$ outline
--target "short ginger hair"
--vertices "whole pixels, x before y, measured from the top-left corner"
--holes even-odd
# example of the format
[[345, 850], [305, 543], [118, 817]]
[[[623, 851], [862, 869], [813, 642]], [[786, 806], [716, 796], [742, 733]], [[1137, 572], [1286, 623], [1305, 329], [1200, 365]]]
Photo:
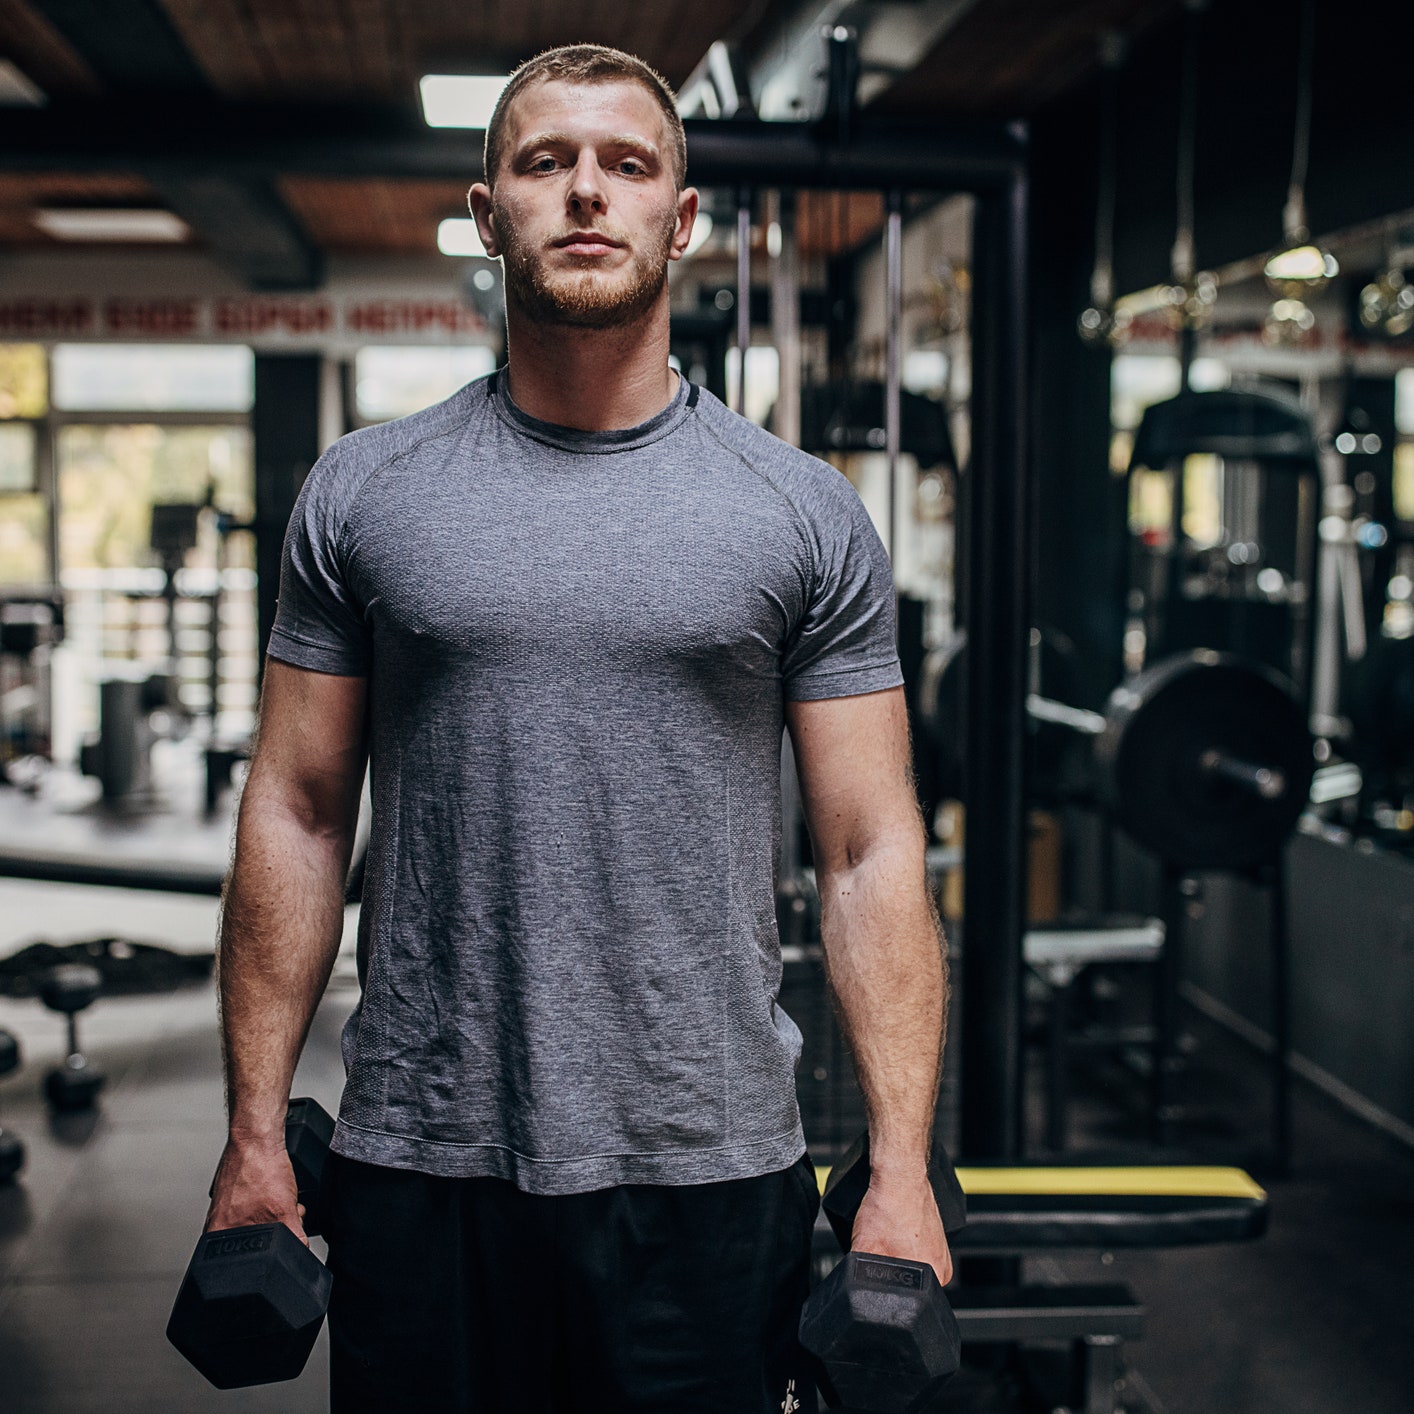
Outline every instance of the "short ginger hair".
[[627, 81], [639, 83], [656, 100], [664, 116], [669, 136], [670, 154], [677, 190], [683, 189], [686, 170], [686, 138], [672, 89], [661, 75], [638, 57], [605, 45], [578, 44], [552, 48], [523, 63], [514, 71], [499, 98], [485, 132], [484, 181], [492, 187], [504, 155], [504, 130], [509, 109], [516, 96], [535, 83], [554, 81], [587, 84]]

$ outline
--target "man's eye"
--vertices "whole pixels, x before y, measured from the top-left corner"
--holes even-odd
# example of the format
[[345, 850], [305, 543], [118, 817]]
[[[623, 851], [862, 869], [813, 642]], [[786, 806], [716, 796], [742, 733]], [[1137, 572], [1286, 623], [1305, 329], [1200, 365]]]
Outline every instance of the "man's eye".
[[529, 170], [534, 171], [549, 171], [554, 169], [557, 164], [556, 159], [549, 155], [545, 155], [538, 158], [534, 159], [530, 165]]
[[642, 175], [646, 173], [646, 165], [635, 159], [628, 159], [620, 163], [620, 169], [630, 175]]

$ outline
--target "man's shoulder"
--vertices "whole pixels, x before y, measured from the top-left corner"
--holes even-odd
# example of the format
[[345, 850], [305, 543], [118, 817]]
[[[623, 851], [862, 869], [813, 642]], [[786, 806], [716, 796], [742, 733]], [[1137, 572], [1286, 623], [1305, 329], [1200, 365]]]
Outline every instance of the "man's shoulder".
[[789, 443], [728, 407], [704, 389], [699, 400], [700, 414], [714, 438], [808, 517], [817, 512], [834, 513], [858, 496], [846, 475], [828, 462]]
[[328, 463], [325, 471], [337, 478], [361, 481], [381, 467], [440, 437], [457, 431], [471, 421], [486, 402], [487, 378], [471, 382], [446, 399], [409, 415], [352, 431], [334, 442], [320, 461]]
[[730, 409], [719, 399], [706, 390], [701, 390], [699, 401], [700, 415], [716, 440], [763, 476], [778, 483], [820, 488], [826, 493], [849, 488], [848, 478], [831, 464], [783, 440], [772, 432]]

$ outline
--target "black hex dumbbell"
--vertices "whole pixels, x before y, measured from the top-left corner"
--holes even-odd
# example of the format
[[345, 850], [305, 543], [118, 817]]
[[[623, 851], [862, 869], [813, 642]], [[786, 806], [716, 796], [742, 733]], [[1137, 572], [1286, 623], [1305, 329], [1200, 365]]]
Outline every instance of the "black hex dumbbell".
[[92, 1004], [102, 991], [103, 979], [97, 968], [82, 963], [64, 963], [50, 968], [40, 976], [38, 991], [41, 1001], [48, 1008], [66, 1016], [68, 1029], [68, 1053], [63, 1064], [50, 1070], [45, 1077], [45, 1091], [51, 1105], [58, 1111], [74, 1111], [91, 1108], [106, 1079], [102, 1071], [90, 1063], [80, 1049], [77, 1027], [77, 1014]]
[[[22, 1142], [15, 1136], [0, 1128], [0, 1184], [13, 1178], [23, 1166], [25, 1156]], [[8, 1031], [0, 1030], [0, 1077], [12, 1072], [20, 1066], [20, 1052], [17, 1039]]]
[[[294, 1379], [303, 1371], [327, 1311], [332, 1283], [327, 1267], [282, 1223], [272, 1223], [206, 1232], [199, 1241], [180, 1288], [167, 1327], [167, 1338], [202, 1375], [218, 1388], [229, 1389]], [[304, 1098], [291, 1101], [286, 1120], [286, 1146], [293, 1166], [307, 1233], [317, 1232], [321, 1217], [319, 1187], [335, 1122], [315, 1100]]]
[[[805, 1303], [800, 1324], [801, 1345], [818, 1361], [818, 1383], [828, 1404], [873, 1414], [919, 1414], [930, 1407], [944, 1384], [959, 1369], [961, 1341], [957, 1322], [931, 1264], [849, 1250], [855, 1217], [869, 1184], [868, 1137], [866, 1133], [831, 1172], [822, 1206], [847, 1255]], [[935, 1143], [929, 1173], [945, 1231], [956, 1232], [965, 1222], [965, 1200], [946, 1152]]]

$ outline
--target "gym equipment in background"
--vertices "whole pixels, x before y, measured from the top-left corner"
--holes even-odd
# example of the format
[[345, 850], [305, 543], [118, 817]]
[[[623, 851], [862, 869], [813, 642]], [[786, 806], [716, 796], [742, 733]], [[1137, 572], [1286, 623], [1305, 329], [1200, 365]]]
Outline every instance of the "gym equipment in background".
[[[1033, 692], [1027, 698], [1028, 719], [1064, 728], [1092, 746], [1093, 802], [1163, 865], [1163, 944], [1157, 955], [1151, 1054], [1151, 1113], [1155, 1140], [1169, 1143], [1180, 1112], [1176, 1098], [1183, 926], [1193, 887], [1187, 875], [1196, 870], [1221, 869], [1247, 876], [1269, 894], [1269, 943], [1272, 959], [1272, 1142], [1274, 1167], [1285, 1168], [1289, 1146], [1287, 951], [1282, 852], [1308, 802], [1315, 766], [1314, 743], [1297, 692], [1269, 666], [1206, 648], [1163, 659], [1114, 690], [1103, 713], [1081, 710]], [[919, 711], [930, 743], [955, 743], [965, 661], [955, 644], [933, 650], [920, 679]]]
[[[1236, 1168], [1186, 1165], [1137, 1167], [965, 1165], [955, 1171], [966, 1205], [967, 1226], [948, 1230], [949, 1245], [963, 1272], [947, 1291], [964, 1345], [1063, 1343], [1071, 1350], [1066, 1391], [1050, 1389], [1038, 1408], [1066, 1407], [1078, 1414], [1122, 1414], [1123, 1343], [1143, 1336], [1146, 1310], [1132, 1289], [1122, 1282], [1023, 1282], [1020, 1272], [999, 1278], [998, 1265], [1019, 1254], [1038, 1258], [1052, 1252], [1136, 1250], [1246, 1242], [1261, 1238], [1268, 1224], [1268, 1197], [1246, 1172]], [[813, 1261], [817, 1275], [832, 1269], [841, 1253], [828, 1212], [822, 1212], [813, 1233]], [[817, 1182], [828, 1191], [831, 1176], [817, 1168]], [[977, 1258], [983, 1259], [986, 1274], [973, 1278]]]
[[[1310, 703], [1314, 630], [1313, 607], [1321, 491], [1318, 446], [1309, 420], [1297, 399], [1282, 388], [1187, 391], [1147, 409], [1135, 434], [1128, 472], [1131, 493], [1136, 475], [1155, 472], [1167, 478], [1170, 508], [1168, 527], [1154, 529], [1132, 541], [1130, 587], [1142, 602], [1133, 625], [1143, 631], [1145, 664], [1178, 651], [1201, 647], [1234, 653], [1265, 663], [1292, 681], [1304, 710]], [[1207, 477], [1216, 523], [1196, 525], [1197, 498], [1188, 493]]]
[[0, 600], [0, 763], [7, 764], [29, 757], [47, 759], [52, 753], [51, 651], [64, 637], [64, 615], [62, 594]]
[[55, 966], [42, 975], [38, 988], [38, 995], [44, 1006], [66, 1017], [68, 1034], [66, 1059], [61, 1065], [50, 1070], [45, 1076], [44, 1089], [50, 1104], [57, 1112], [69, 1112], [87, 1109], [93, 1106], [106, 1080], [105, 1074], [90, 1063], [82, 1051], [78, 1038], [77, 1015], [95, 1001], [103, 989], [102, 975], [97, 968], [81, 963], [66, 963]]
[[100, 685], [99, 735], [80, 746], [79, 764], [82, 774], [99, 778], [105, 806], [144, 809], [152, 804], [151, 775], [151, 748], [159, 733], [154, 723], [155, 714], [169, 712], [172, 705], [172, 681], [169, 675], [144, 673], [140, 675], [107, 678]]
[[[1137, 842], [1169, 864], [1185, 868], [1248, 868], [1272, 859], [1292, 833], [1306, 803], [1315, 766], [1311, 737], [1293, 690], [1270, 667], [1201, 648], [1163, 660], [1114, 690], [1103, 713], [1081, 710], [1032, 690], [1027, 699], [1028, 719], [1038, 733], [1050, 728], [1048, 753], [1058, 752], [1056, 730], [1091, 741], [1095, 796]], [[966, 645], [955, 641], [929, 653], [920, 679], [919, 708], [930, 750], [955, 753], [960, 737], [958, 715]], [[960, 762], [946, 767], [947, 778], [960, 777]]]

